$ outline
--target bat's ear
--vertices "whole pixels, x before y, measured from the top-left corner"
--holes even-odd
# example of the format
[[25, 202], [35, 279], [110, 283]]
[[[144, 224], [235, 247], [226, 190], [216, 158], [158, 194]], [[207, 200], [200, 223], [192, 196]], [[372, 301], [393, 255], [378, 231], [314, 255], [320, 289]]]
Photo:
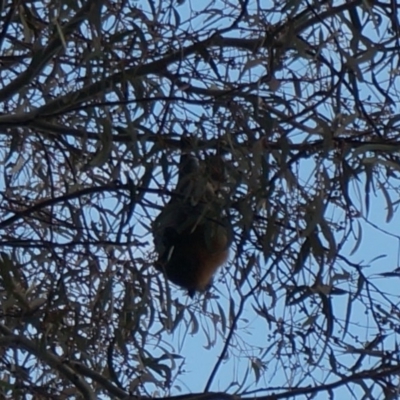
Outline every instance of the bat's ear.
[[206, 173], [208, 178], [210, 182], [215, 182], [213, 183], [220, 184], [226, 182], [227, 175], [226, 168], [226, 163], [222, 155], [215, 154], [213, 155], [208, 155], [205, 159], [206, 169]]
[[182, 153], [180, 158], [179, 167], [179, 171], [178, 180], [176, 188], [176, 192], [180, 194], [186, 195], [190, 195], [192, 188], [193, 184], [198, 177], [200, 170], [199, 163], [197, 159], [193, 156], [189, 154]]

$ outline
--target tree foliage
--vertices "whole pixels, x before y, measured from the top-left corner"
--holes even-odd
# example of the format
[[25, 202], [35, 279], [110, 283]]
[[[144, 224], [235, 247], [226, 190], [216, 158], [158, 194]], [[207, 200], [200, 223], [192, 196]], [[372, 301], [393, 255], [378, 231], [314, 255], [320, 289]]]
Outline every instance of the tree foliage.
[[[399, 13], [396, 2], [366, 0], [218, 1], [109, 1], [3, 0], [0, 30], [0, 139], [1, 179], [0, 233], [1, 247], [0, 280], [0, 397], [38, 399], [160, 397], [193, 392], [186, 368], [193, 361], [182, 349], [186, 341], [195, 347], [196, 362], [208, 359], [212, 366], [202, 378], [203, 394], [184, 398], [220, 398], [303, 399], [318, 396], [397, 399], [399, 384], [399, 323], [396, 261], [390, 254], [399, 247], [397, 229], [400, 168], [399, 67]], [[234, 231], [230, 260], [215, 278], [214, 288], [192, 300], [155, 270], [151, 224], [172, 194], [181, 152], [191, 152], [200, 159], [215, 154], [223, 154], [227, 172], [225, 207]]]

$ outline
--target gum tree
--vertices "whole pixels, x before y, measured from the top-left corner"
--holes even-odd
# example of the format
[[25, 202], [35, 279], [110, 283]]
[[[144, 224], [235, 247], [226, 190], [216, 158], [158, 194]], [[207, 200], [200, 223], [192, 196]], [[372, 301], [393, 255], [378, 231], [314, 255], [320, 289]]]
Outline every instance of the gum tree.
[[[399, 386], [397, 266], [398, 239], [399, 155], [399, 13], [396, 2], [362, 1], [164, 1], [4, 1], [2, 5], [0, 30], [0, 135], [1, 183], [0, 232], [1, 248], [0, 281], [0, 392], [2, 398], [77, 398], [184, 397], [219, 398], [304, 399], [316, 396], [396, 399]], [[230, 219], [234, 233], [229, 262], [216, 276], [212, 289], [191, 299], [154, 269], [153, 221], [173, 193], [180, 153], [192, 153], [201, 161], [208, 155], [222, 155], [227, 173], [224, 210]], [[189, 395], [200, 382], [187, 371], [207, 359], [208, 369], [200, 368], [202, 395]], [[195, 346], [195, 356], [182, 350], [185, 343]]]

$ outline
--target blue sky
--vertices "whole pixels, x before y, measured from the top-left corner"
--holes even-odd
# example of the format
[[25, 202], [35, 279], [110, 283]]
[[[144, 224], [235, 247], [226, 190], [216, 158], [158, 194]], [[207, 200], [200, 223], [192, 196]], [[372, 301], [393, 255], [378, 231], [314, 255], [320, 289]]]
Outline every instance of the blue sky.
[[[292, 371], [274, 352], [278, 352], [278, 343], [274, 341], [274, 329], [280, 326], [287, 330], [290, 322], [294, 321], [299, 332], [307, 330], [311, 324], [323, 323], [324, 318], [311, 319], [320, 305], [307, 301], [309, 319], [299, 312], [299, 306], [289, 306], [285, 303], [288, 287], [282, 286], [282, 276], [275, 267], [265, 283], [276, 290], [276, 299], [265, 291], [261, 293], [258, 299], [249, 299], [246, 303], [228, 354], [227, 360], [222, 362], [210, 389], [232, 392], [245, 381], [244, 387], [249, 389], [313, 384], [337, 379], [330, 375], [330, 368], [325, 357], [319, 368], [315, 368], [311, 377], [301, 376], [301, 368]], [[174, 333], [164, 335], [163, 339], [175, 346], [177, 353], [185, 359], [185, 373], [178, 377], [176, 384], [181, 386], [181, 392], [175, 387], [172, 394], [203, 391], [211, 372], [215, 366], [228, 334], [229, 318], [239, 308], [240, 296], [231, 278], [235, 271], [236, 254], [233, 246], [230, 263], [221, 270], [227, 273], [225, 278], [221, 272], [216, 277], [212, 294], [219, 297], [203, 303], [203, 296], [191, 300], [180, 290], [174, 291], [174, 295], [188, 305], [185, 316], [190, 322], [190, 311], [201, 323], [193, 336], [194, 323], [181, 323]], [[379, 273], [391, 271], [398, 267], [400, 250], [398, 229], [400, 218], [395, 204], [393, 218], [387, 223], [387, 207], [381, 188], [375, 185], [376, 195], [372, 189], [368, 214], [365, 203], [365, 175], [361, 175], [359, 180], [354, 179], [350, 187], [350, 196], [360, 214], [358, 220], [362, 233], [362, 240], [356, 252], [351, 254], [357, 240], [357, 236], [350, 236], [344, 247], [344, 252], [353, 263], [363, 265], [365, 274], [387, 297], [372, 290], [372, 295], [388, 311], [388, 298], [397, 306], [399, 277], [381, 277]], [[180, 30], [191, 30], [194, 34], [228, 26], [234, 19], [225, 13], [223, 19], [217, 10], [225, 9], [224, 2], [208, 2], [187, 1], [170, 9], [173, 16], [181, 20]], [[302, 73], [309, 67], [306, 58], [298, 58], [277, 73], [270, 85], [270, 93], [292, 101], [295, 106], [299, 106], [313, 88], [314, 82], [304, 83], [296, 93], [288, 71]], [[360, 343], [372, 340], [377, 335], [377, 328], [365, 303], [366, 297], [362, 297], [353, 303], [348, 333], [344, 337], [347, 343], [359, 347]], [[334, 328], [334, 335], [342, 339], [350, 294], [356, 291], [356, 283], [351, 275], [356, 271], [338, 260], [333, 267], [350, 275], [349, 279], [336, 282], [347, 294], [332, 296], [333, 312], [338, 321]], [[181, 107], [177, 102], [175, 111], [180, 118], [191, 120], [189, 130], [194, 133], [200, 124], [206, 129], [213, 127], [213, 110], [195, 106]], [[265, 58], [259, 57], [244, 65], [230, 69], [228, 78], [233, 82], [240, 80], [244, 82], [255, 81], [266, 72]], [[293, 168], [293, 173], [298, 174], [311, 192], [318, 189], [318, 175], [314, 160], [308, 159]], [[366, 71], [359, 95], [366, 104], [370, 101], [383, 101], [380, 94], [367, 82], [371, 78]], [[331, 101], [327, 100], [314, 109], [331, 125], [336, 120]], [[320, 131], [314, 135], [295, 129], [289, 136], [293, 143], [300, 143], [306, 138], [321, 138]], [[385, 89], [395, 94], [399, 84], [388, 86], [387, 79], [391, 71], [389, 65], [377, 75]], [[348, 364], [354, 363], [358, 356], [336, 346], [338, 361]], [[135, 233], [140, 237], [151, 222], [143, 211], [138, 217]], [[266, 364], [258, 383], [255, 382], [255, 375], [247, 370], [252, 363], [261, 360]], [[369, 40], [380, 41], [386, 32], [372, 23], [368, 27]], [[326, 218], [336, 221], [345, 219], [344, 213], [336, 207], [329, 206], [325, 214]], [[278, 322], [269, 325], [253, 308], [263, 306]], [[272, 265], [273, 259], [260, 256], [255, 262], [260, 274]], [[289, 202], [295, 202], [299, 194], [280, 182], [284, 197]], [[267, 10], [271, 2], [261, 0], [264, 11], [263, 17], [271, 23], [278, 22], [278, 14], [273, 15]], [[315, 334], [306, 339], [310, 347], [323, 348], [323, 338]], [[384, 340], [385, 349], [394, 349], [398, 339], [394, 332]], [[340, 68], [339, 55], [324, 49], [322, 53]], [[158, 127], [158, 111], [163, 114], [157, 104], [154, 119], [146, 121], [148, 128]], [[311, 286], [310, 275], [302, 271], [296, 281]], [[206, 8], [210, 19], [200, 15], [192, 22], [184, 22]], [[206, 88], [209, 82], [193, 78], [190, 82]], [[303, 123], [310, 130], [316, 128], [315, 119]], [[397, 187], [386, 189], [393, 199], [397, 198]], [[289, 129], [290, 123], [281, 122], [275, 115], [279, 128]], [[305, 362], [300, 353], [292, 356], [300, 365]], [[208, 68], [212, 79], [210, 66], [201, 61], [197, 65], [198, 69]], [[371, 157], [370, 153], [356, 155], [349, 153], [345, 157]], [[111, 210], [118, 203], [114, 200], [104, 202]], [[231, 120], [226, 120], [224, 125], [227, 130], [236, 124]], [[338, 242], [343, 234], [339, 229], [333, 233]], [[365, 361], [365, 366], [374, 365], [375, 359], [371, 357]], [[150, 350], [159, 355], [163, 350], [159, 345]], [[327, 162], [326, 167], [328, 176], [335, 169]], [[99, 222], [99, 214], [91, 214], [91, 221]], [[131, 171], [135, 178], [140, 175], [140, 167]], [[281, 131], [277, 131], [270, 141], [278, 140]], [[242, 288], [245, 293], [253, 282], [251, 281]], [[259, 37], [256, 23], [252, 36]], [[225, 71], [222, 65], [218, 65], [218, 71], [223, 75]], [[256, 2], [250, 2], [249, 10], [254, 9]], [[353, 111], [350, 105], [347, 116], [351, 117]], [[139, 2], [145, 11], [148, 3]], [[306, 265], [314, 272], [315, 265]], [[234, 10], [231, 16], [236, 16], [238, 10]], [[266, 88], [259, 91], [265, 96]], [[337, 392], [346, 396], [348, 391]], [[151, 247], [152, 237], [147, 237]], [[240, 35], [236, 30], [231, 36]], [[283, 105], [279, 111], [286, 111]], [[399, 111], [397, 104], [392, 107]], [[5, 151], [2, 158], [8, 157]], [[119, 219], [113, 228], [119, 224]]]

